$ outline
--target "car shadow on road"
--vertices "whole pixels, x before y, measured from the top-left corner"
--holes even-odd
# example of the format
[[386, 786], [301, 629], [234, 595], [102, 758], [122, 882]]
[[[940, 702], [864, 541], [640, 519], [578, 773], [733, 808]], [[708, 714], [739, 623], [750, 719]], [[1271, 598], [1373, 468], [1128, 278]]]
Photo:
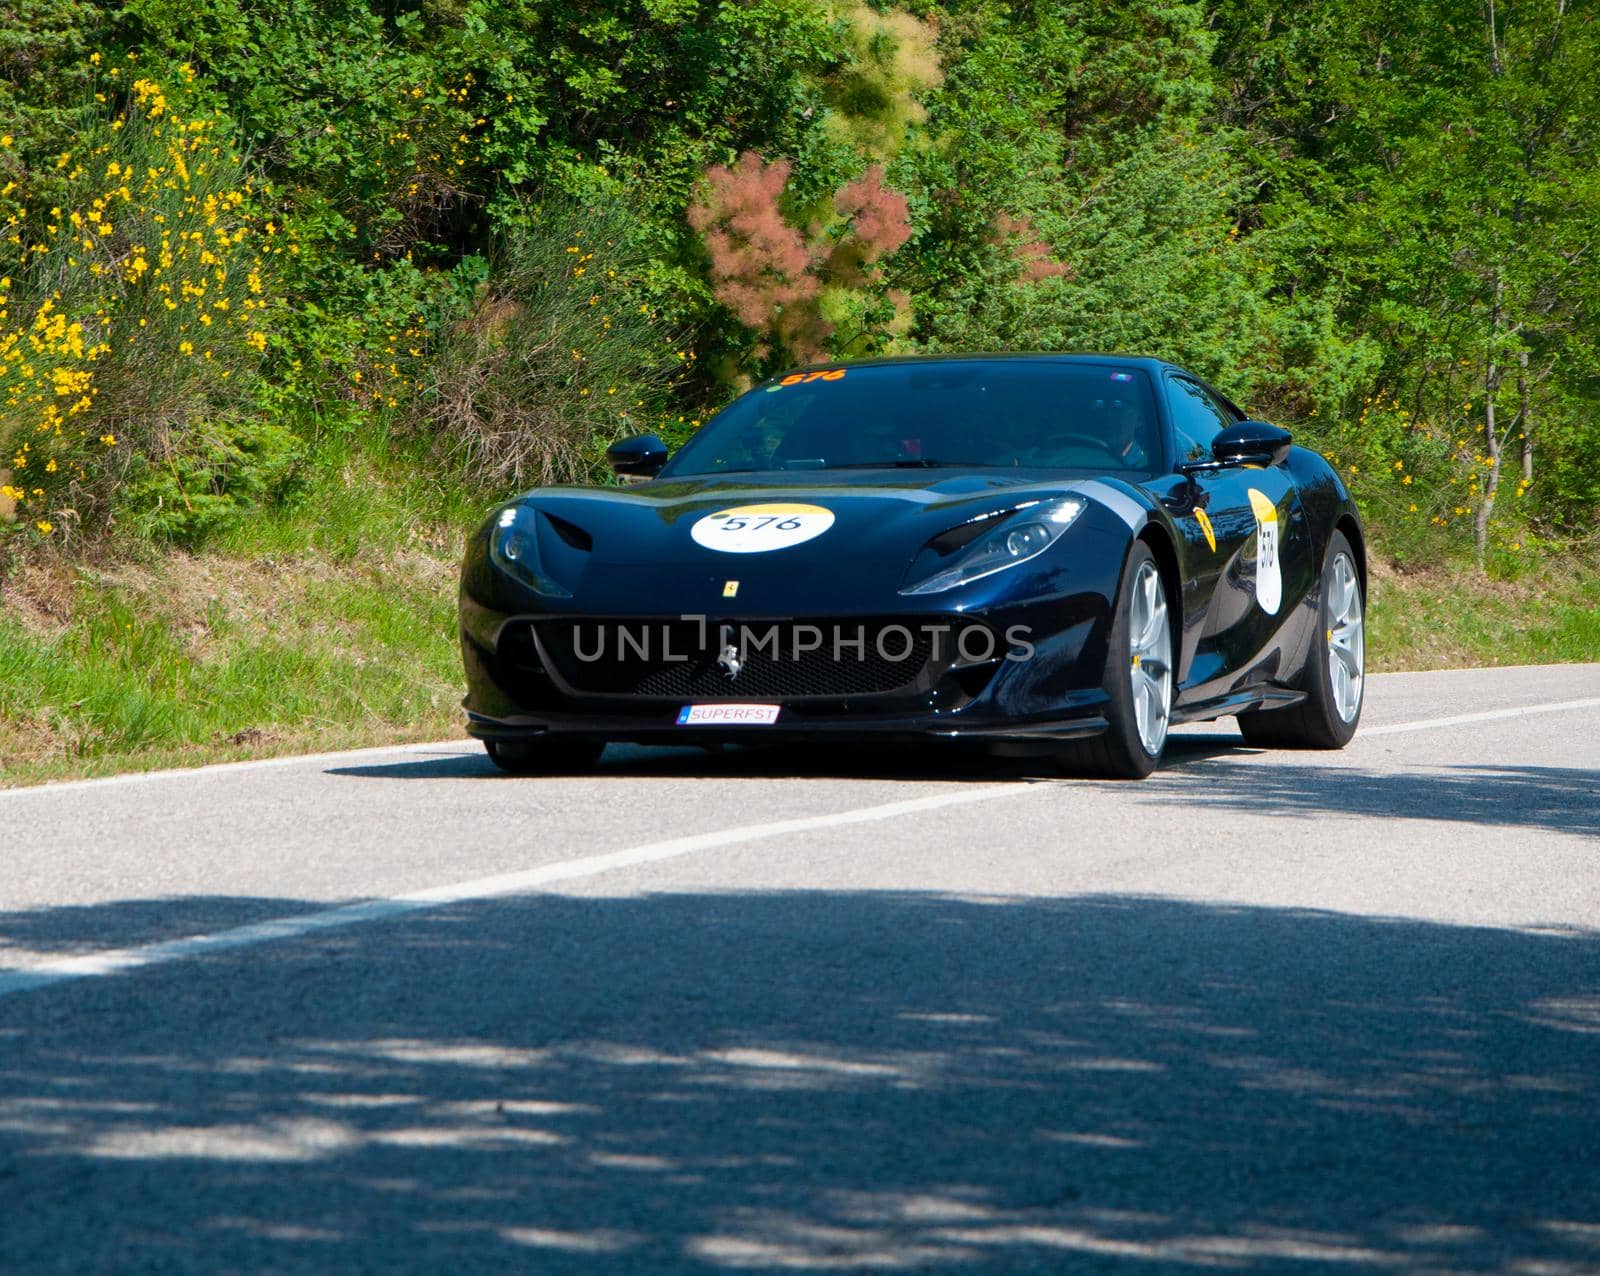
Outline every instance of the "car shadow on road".
[[1204, 784], [1152, 785], [1134, 792], [1136, 800], [1175, 804], [1197, 818], [1225, 816], [1230, 811], [1304, 818], [1365, 815], [1394, 820], [1436, 820], [1490, 827], [1541, 828], [1587, 836], [1600, 836], [1600, 770], [1526, 765], [1461, 765], [1399, 770], [1305, 764], [1287, 753], [1245, 765], [1220, 756], [1192, 776]]
[[[1600, 1261], [1600, 938], [1139, 897], [965, 898], [933, 893], [816, 892], [533, 896], [464, 906], [0, 999], [0, 1223], [7, 1271], [707, 1273], [734, 1269], [1144, 1271], [1402, 1270], [1592, 1272]], [[0, 942], [49, 942], [51, 912], [0, 914]], [[145, 916], [156, 900], [103, 906], [103, 930], [124, 929], [119, 912]]]
[[[1326, 754], [1310, 755], [1250, 748], [1229, 732], [1215, 731], [1170, 736], [1161, 770], [1149, 782], [1126, 785], [1130, 800], [1182, 806], [1187, 813], [1239, 811], [1304, 819], [1335, 815], [1446, 821], [1492, 827], [1526, 827], [1600, 837], [1600, 770], [1526, 765], [1434, 766], [1425, 771], [1361, 768]], [[991, 783], [1070, 780], [1047, 757], [995, 758], [974, 747], [927, 746], [897, 749], [842, 747], [771, 746], [714, 750], [612, 745], [598, 765], [556, 776], [506, 777], [477, 749], [392, 763], [329, 767], [327, 774], [351, 778], [428, 780], [465, 779], [536, 785], [579, 776], [599, 781], [641, 777], [698, 779], [823, 778]]]
[[[726, 778], [842, 778], [996, 782], [1008, 779], [1061, 778], [1063, 773], [1048, 756], [998, 757], [967, 743], [935, 742], [921, 745], [774, 745], [712, 749], [610, 745], [600, 762], [582, 769], [554, 772], [559, 776]], [[328, 767], [327, 775], [373, 779], [502, 779], [527, 783], [531, 777], [505, 776], [475, 744], [460, 751], [396, 762]], [[1248, 756], [1258, 751], [1244, 745], [1236, 734], [1178, 735], [1170, 736], [1162, 768], [1180, 768], [1215, 757]]]

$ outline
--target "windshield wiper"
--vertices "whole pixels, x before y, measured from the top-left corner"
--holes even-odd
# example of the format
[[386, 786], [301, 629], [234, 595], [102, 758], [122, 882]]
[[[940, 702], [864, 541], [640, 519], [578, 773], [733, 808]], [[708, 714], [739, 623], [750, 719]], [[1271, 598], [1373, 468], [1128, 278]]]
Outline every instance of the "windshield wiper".
[[821, 468], [836, 470], [878, 468], [947, 468], [956, 467], [964, 463], [920, 458], [902, 458], [826, 465]]
[[775, 466], [757, 467], [734, 467], [684, 474], [673, 474], [673, 478], [701, 477], [732, 474], [787, 472], [808, 472], [881, 468], [956, 468], [970, 464], [964, 462], [909, 458], [845, 463], [829, 465], [820, 459], [807, 458], [802, 461], [789, 461]]

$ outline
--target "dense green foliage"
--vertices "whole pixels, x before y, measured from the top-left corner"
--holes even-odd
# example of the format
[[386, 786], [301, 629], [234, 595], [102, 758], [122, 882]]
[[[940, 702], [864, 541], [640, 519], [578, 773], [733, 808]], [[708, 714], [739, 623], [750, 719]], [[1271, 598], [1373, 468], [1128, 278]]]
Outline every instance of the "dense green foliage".
[[[1108, 348], [1157, 353], [1191, 364], [1259, 413], [1283, 420], [1337, 457], [1396, 557], [1470, 554], [1511, 573], [1531, 555], [1595, 538], [1600, 455], [1600, 31], [1592, 4], [1559, 0], [1342, 0], [1290, 9], [1260, 0], [373, 0], [0, 0], [0, 519], [13, 544], [71, 543], [115, 527], [189, 541], [218, 536], [249, 512], [304, 498], [303, 469], [342, 433], [392, 429], [437, 483], [484, 487], [590, 474], [606, 441], [644, 426], [678, 437], [751, 377], [795, 357], [925, 349]], [[213, 239], [190, 240], [209, 260], [174, 310], [164, 302], [187, 266], [162, 263], [162, 232], [187, 217]], [[170, 155], [196, 121], [213, 165], [200, 175]], [[203, 217], [206, 195], [233, 192], [219, 231]], [[114, 195], [136, 137], [140, 190]], [[84, 229], [96, 197], [110, 230]]]

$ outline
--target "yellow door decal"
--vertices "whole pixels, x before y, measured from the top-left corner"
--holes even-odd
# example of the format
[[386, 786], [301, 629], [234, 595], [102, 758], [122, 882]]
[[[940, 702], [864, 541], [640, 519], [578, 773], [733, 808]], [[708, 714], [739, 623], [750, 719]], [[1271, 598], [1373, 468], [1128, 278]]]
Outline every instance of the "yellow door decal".
[[1203, 509], [1195, 508], [1194, 515], [1203, 533], [1211, 551], [1215, 553], [1217, 548], [1214, 530], [1207, 514]]

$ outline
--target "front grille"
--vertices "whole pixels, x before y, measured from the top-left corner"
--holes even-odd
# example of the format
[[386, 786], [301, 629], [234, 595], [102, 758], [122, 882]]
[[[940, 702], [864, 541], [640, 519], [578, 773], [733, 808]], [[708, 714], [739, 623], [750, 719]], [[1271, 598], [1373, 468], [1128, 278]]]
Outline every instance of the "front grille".
[[[883, 695], [925, 688], [960, 660], [963, 631], [980, 627], [969, 621], [925, 616], [794, 620], [733, 620], [555, 619], [532, 622], [551, 671], [576, 694], [671, 700], [696, 699], [773, 699], [838, 698]], [[717, 659], [731, 645], [741, 668], [733, 677]], [[987, 643], [969, 635], [964, 647], [981, 650]]]

